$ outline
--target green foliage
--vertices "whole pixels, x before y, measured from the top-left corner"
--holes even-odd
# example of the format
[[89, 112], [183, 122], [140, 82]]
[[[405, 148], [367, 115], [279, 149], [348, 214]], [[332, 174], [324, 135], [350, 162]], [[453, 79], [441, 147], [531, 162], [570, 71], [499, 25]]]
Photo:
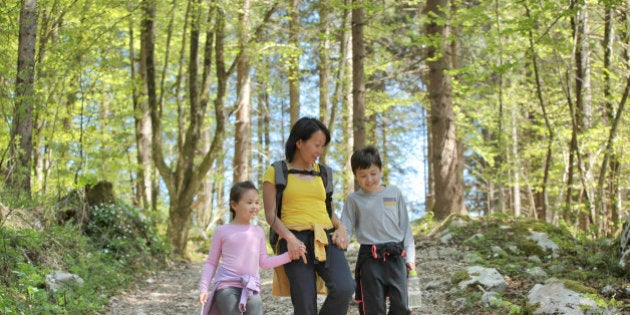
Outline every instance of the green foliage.
[[[18, 229], [0, 226], [0, 290], [7, 293], [0, 296], [0, 314], [17, 314], [26, 311], [31, 314], [100, 314], [108, 302], [108, 297], [127, 285], [132, 280], [145, 272], [163, 265], [166, 254], [166, 245], [156, 234], [149, 221], [142, 220], [137, 210], [125, 205], [110, 205], [97, 208], [93, 213], [93, 219], [84, 230], [78, 226], [71, 224], [47, 227], [42, 230]], [[45, 279], [47, 274], [53, 273], [56, 269], [75, 274], [84, 280], [83, 284], [63, 286], [55, 293], [47, 289]]]
[[[132, 263], [136, 262], [141, 265], [145, 263], [144, 258], [152, 258], [165, 259], [167, 251], [166, 244], [161, 241], [157, 233], [150, 220], [143, 219], [138, 209], [133, 208], [121, 203], [118, 204], [107, 204], [93, 207], [91, 211], [91, 217], [85, 229], [85, 233], [92, 238], [96, 245], [101, 247], [104, 252], [127, 263]], [[146, 253], [150, 254], [148, 257]]]

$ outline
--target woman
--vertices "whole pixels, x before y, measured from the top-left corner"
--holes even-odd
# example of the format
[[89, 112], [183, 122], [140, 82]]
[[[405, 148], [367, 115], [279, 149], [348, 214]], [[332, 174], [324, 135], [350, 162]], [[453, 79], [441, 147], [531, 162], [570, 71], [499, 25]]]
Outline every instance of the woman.
[[[294, 124], [285, 146], [285, 161], [289, 170], [286, 186], [283, 190], [281, 219], [276, 216], [276, 201], [275, 170], [270, 166], [265, 173], [263, 187], [263, 197], [266, 219], [270, 226], [280, 237], [278, 254], [288, 252], [292, 261], [283, 266], [290, 286], [290, 294], [295, 314], [306, 315], [317, 315], [317, 276], [324, 281], [328, 294], [319, 313], [327, 315], [346, 314], [348, 309], [354, 288], [354, 284], [344, 252], [348, 245], [346, 228], [332, 211], [329, 216], [326, 206], [326, 192], [319, 174], [320, 170], [317, 161], [324, 148], [330, 141], [330, 133], [324, 124], [315, 118], [303, 117]], [[306, 247], [306, 254], [302, 251]]]

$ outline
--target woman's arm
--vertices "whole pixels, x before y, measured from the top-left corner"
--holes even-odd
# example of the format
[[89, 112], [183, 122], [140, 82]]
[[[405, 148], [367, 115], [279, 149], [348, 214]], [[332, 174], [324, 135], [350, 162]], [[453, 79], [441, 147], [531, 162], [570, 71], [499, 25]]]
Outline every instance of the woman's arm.
[[292, 260], [302, 258], [306, 263], [306, 257], [304, 253], [305, 245], [298, 239], [295, 236], [282, 222], [277, 216], [276, 209], [276, 193], [277, 193], [275, 185], [269, 182], [263, 182], [263, 200], [265, 212], [265, 217], [267, 222], [274, 231], [282, 238], [286, 240], [289, 254]]

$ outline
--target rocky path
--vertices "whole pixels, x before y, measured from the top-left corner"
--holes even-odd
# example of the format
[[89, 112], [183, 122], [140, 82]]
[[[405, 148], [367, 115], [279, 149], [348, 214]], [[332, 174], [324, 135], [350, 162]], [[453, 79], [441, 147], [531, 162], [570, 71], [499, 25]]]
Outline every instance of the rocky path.
[[[180, 314], [199, 314], [201, 310], [197, 298], [198, 294], [197, 287], [203, 263], [199, 262], [180, 264], [169, 270], [160, 272], [155, 274], [128, 291], [110, 299], [110, 309], [103, 314], [114, 315], [124, 315], [163, 314], [167, 315]], [[450, 283], [451, 275], [464, 267], [462, 250], [456, 246], [440, 244], [436, 239], [416, 239], [416, 264], [420, 279], [424, 284], [423, 307], [414, 311], [413, 314], [457, 314], [461, 301], [451, 298], [448, 293], [451, 287]], [[262, 291], [265, 314], [282, 315], [293, 314], [290, 299], [270, 296], [271, 288], [272, 270], [262, 270], [261, 275], [263, 287]], [[356, 250], [349, 250], [347, 255], [352, 271], [356, 260]], [[348, 314], [356, 315], [359, 311], [352, 305]], [[320, 303], [325, 297], [320, 296]]]

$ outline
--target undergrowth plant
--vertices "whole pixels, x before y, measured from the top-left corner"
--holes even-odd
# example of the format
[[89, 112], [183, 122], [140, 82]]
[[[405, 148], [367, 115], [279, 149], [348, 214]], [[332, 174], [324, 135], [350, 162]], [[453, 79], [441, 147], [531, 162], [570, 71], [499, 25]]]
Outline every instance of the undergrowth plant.
[[[91, 212], [91, 220], [83, 226], [70, 222], [60, 225], [50, 225], [41, 229], [13, 228], [6, 223], [0, 226], [0, 292], [0, 314], [101, 314], [108, 304], [108, 297], [125, 287], [135, 277], [163, 265], [167, 256], [166, 243], [159, 237], [150, 221], [142, 217], [139, 211], [130, 206], [118, 203], [94, 207]], [[57, 270], [74, 274], [83, 280], [82, 284], [63, 285], [55, 293], [46, 286], [46, 276]]]

